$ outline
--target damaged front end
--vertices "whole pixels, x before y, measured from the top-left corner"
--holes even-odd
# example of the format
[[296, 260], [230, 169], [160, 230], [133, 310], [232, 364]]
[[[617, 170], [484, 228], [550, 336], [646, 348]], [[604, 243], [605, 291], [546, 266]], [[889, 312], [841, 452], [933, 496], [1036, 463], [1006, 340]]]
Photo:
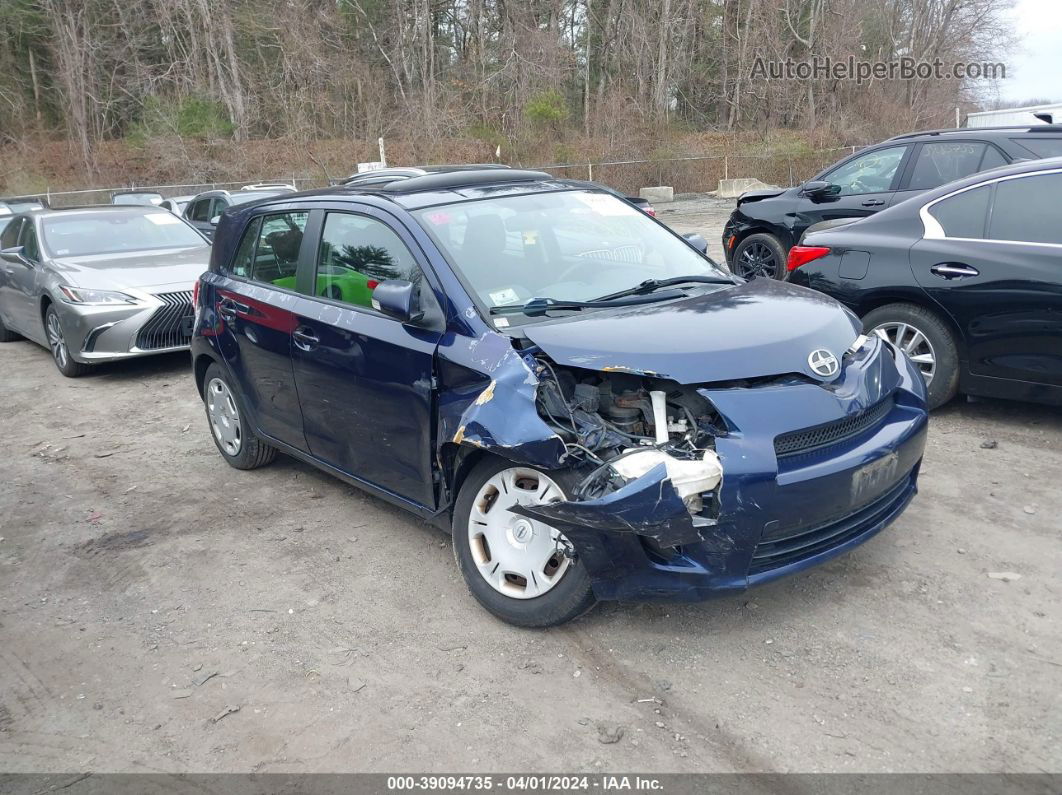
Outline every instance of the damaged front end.
[[602, 531], [632, 534], [649, 539], [661, 549], [705, 540], [704, 530], [715, 525], [718, 512], [716, 493], [724, 473], [713, 445], [721, 430], [711, 405], [693, 389], [673, 382], [632, 373], [602, 372], [557, 367], [541, 354], [534, 358], [539, 385], [535, 404], [539, 415], [567, 447], [566, 463], [580, 477], [568, 500], [545, 505], [521, 506], [512, 511], [562, 530], [579, 549], [579, 538]]

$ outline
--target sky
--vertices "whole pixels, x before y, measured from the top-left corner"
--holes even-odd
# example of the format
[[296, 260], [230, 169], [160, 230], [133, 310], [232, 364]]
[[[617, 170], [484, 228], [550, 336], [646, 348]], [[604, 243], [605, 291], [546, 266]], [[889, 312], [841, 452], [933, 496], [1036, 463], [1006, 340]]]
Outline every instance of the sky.
[[1003, 57], [1007, 70], [1007, 78], [999, 82], [1000, 99], [1016, 104], [1039, 97], [1062, 102], [1062, 0], [1017, 0], [1012, 13], [1019, 39], [1019, 44], [1012, 53]]

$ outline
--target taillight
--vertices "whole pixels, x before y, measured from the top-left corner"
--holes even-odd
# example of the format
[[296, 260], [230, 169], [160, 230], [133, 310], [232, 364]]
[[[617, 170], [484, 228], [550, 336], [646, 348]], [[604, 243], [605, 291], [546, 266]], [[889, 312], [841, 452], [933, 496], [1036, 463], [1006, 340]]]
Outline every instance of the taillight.
[[379, 285], [380, 281], [372, 279], [368, 279], [366, 283], [367, 288], [371, 290], [375, 289]]
[[652, 217], [656, 218], [656, 213], [655, 209], [651, 206], [646, 206], [643, 210], [646, 214]]
[[825, 256], [830, 253], [830, 248], [821, 246], [795, 246], [790, 249], [787, 262], [787, 271], [792, 271], [810, 262]]
[[200, 282], [197, 278], [193, 286], [192, 297], [192, 303], [193, 307], [198, 307], [198, 299], [200, 288]]

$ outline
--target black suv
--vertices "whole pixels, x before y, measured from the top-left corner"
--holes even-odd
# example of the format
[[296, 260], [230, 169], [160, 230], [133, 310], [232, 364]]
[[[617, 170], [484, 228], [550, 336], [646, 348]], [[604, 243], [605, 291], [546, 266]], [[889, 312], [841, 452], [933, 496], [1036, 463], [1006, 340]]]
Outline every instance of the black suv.
[[915, 195], [978, 172], [1020, 161], [1062, 156], [1062, 123], [1026, 127], [939, 130], [901, 135], [855, 153], [833, 165], [801, 185], [792, 188], [752, 190], [740, 196], [722, 234], [727, 263], [735, 273], [748, 278], [764, 277], [783, 278], [788, 250], [798, 243], [809, 227], [836, 219], [868, 216]]

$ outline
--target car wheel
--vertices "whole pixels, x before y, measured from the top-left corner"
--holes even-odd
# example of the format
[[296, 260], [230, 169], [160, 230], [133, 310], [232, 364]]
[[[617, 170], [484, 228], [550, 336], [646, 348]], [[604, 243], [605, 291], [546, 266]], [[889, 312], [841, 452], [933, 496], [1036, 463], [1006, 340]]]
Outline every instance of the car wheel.
[[0, 343], [16, 341], [22, 338], [20, 335], [6, 328], [1, 318], [0, 320]]
[[89, 365], [75, 361], [71, 356], [64, 332], [59, 314], [53, 305], [49, 305], [45, 313], [45, 329], [49, 348], [56, 366], [64, 376], [73, 378], [84, 375], [91, 369]]
[[905, 352], [921, 372], [927, 386], [927, 404], [930, 409], [934, 409], [950, 401], [957, 394], [959, 377], [959, 360], [957, 346], [952, 332], [935, 313], [914, 304], [898, 303], [880, 307], [870, 312], [863, 319], [865, 333], [874, 334], [892, 343]]
[[248, 427], [243, 401], [238, 391], [231, 386], [227, 377], [217, 364], [211, 364], [205, 373], [203, 395], [208, 421], [215, 444], [225, 460], [236, 469], [249, 470], [266, 465], [274, 460], [277, 452], [275, 448], [258, 439]]
[[746, 279], [763, 278], [783, 279], [785, 273], [786, 254], [779, 240], [771, 234], [759, 233], [748, 236], [740, 242], [733, 255], [732, 272]]
[[543, 504], [564, 500], [574, 478], [570, 472], [544, 472], [532, 467], [520, 466], [493, 456], [480, 462], [467, 477], [460, 490], [453, 514], [453, 544], [457, 563], [472, 594], [483, 607], [506, 622], [523, 627], [546, 627], [565, 623], [585, 613], [596, 603], [588, 576], [579, 561], [565, 554], [566, 539], [559, 531], [543, 523], [509, 512], [511, 506]]

